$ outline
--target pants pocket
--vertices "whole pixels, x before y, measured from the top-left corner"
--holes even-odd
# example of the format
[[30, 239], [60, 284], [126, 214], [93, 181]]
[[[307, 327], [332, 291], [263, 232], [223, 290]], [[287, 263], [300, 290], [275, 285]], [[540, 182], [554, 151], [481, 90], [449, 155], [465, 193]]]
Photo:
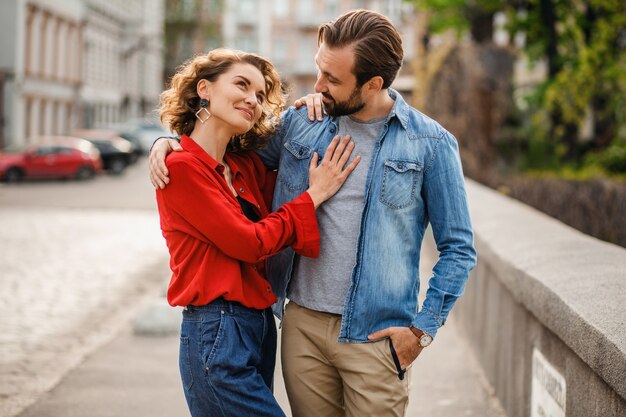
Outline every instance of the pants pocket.
[[389, 342], [390, 352], [394, 363], [398, 374], [398, 378], [403, 381], [405, 374], [406, 370], [401, 368], [401, 365], [391, 339], [389, 339]]
[[220, 346], [224, 333], [224, 329], [225, 315], [223, 311], [218, 313], [207, 314], [203, 316], [201, 324], [201, 358], [205, 373], [209, 373], [212, 364]]
[[185, 390], [189, 390], [192, 386], [194, 381], [191, 364], [189, 338], [182, 336], [180, 338], [179, 363], [179, 369], [183, 386]]

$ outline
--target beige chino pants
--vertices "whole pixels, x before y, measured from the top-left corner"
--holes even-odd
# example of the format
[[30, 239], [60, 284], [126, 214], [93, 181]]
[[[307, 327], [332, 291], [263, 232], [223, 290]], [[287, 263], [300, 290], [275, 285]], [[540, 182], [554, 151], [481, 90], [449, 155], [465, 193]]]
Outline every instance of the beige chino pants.
[[404, 416], [408, 403], [409, 381], [409, 372], [400, 380], [391, 353], [389, 339], [368, 343], [341, 343], [337, 341], [341, 325], [341, 316], [307, 309], [291, 302], [287, 305], [282, 327], [281, 359], [284, 379], [293, 417], [331, 417]]

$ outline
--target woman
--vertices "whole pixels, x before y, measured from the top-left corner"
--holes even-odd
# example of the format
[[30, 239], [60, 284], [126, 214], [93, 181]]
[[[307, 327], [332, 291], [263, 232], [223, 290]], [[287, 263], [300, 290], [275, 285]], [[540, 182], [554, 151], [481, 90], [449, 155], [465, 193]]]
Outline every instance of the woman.
[[263, 259], [289, 246], [303, 256], [318, 256], [319, 242], [315, 209], [338, 190], [359, 162], [358, 156], [347, 164], [354, 145], [347, 138], [333, 140], [319, 165], [316, 153], [310, 163], [310, 186], [306, 192], [273, 213], [267, 213], [273, 178], [252, 150], [263, 146], [273, 132], [284, 103], [279, 76], [270, 62], [256, 55], [225, 49], [219, 49], [193, 59], [180, 68], [171, 81], [171, 87], [161, 94], [161, 120], [180, 135], [183, 152], [172, 153], [167, 160], [171, 184], [156, 192], [161, 225], [171, 256], [170, 265], [173, 272], [168, 291], [168, 300], [171, 305], [184, 307], [180, 343], [180, 370], [186, 398], [192, 416], [284, 416], [271, 392], [275, 360], [276, 330], [270, 306], [277, 300], [264, 276]]

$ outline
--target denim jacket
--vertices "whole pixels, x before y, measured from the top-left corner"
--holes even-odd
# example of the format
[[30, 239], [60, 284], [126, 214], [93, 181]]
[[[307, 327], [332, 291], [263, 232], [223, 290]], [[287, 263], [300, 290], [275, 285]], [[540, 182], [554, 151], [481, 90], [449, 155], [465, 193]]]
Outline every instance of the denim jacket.
[[[395, 101], [374, 148], [367, 173], [364, 206], [356, 208], [354, 214], [361, 217], [356, 259], [351, 278], [351, 284], [345, 300], [339, 342], [366, 342], [368, 334], [392, 326], [413, 326], [433, 336], [444, 323], [457, 298], [462, 294], [470, 271], [477, 262], [461, 164], [456, 139], [436, 122], [409, 106], [397, 92], [389, 88], [389, 94]], [[273, 201], [273, 210], [294, 199], [308, 188], [308, 166], [314, 151], [322, 157], [329, 143], [336, 134], [338, 125], [328, 116], [322, 121], [309, 121], [305, 107], [298, 110], [292, 107], [284, 113], [281, 125], [267, 148], [258, 153], [266, 165], [279, 169]], [[273, 311], [282, 318], [287, 287], [291, 277], [295, 254], [290, 248], [267, 260], [266, 272], [278, 299]], [[430, 279], [424, 302], [418, 313], [419, 271], [420, 250], [426, 227], [430, 221], [440, 256]]]

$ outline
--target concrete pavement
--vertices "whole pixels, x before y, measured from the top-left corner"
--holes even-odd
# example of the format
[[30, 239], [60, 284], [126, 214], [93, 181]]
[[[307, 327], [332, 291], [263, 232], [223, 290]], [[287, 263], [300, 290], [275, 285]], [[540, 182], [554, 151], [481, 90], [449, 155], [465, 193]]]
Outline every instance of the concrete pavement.
[[[134, 335], [129, 325], [114, 340], [97, 351], [66, 377], [59, 385], [22, 413], [18, 417], [135, 417], [140, 416], [161, 417], [184, 416], [188, 415], [177, 368], [178, 336], [152, 337]], [[411, 395], [407, 417], [431, 416], [444, 417], [474, 416], [479, 417], [505, 417], [469, 350], [455, 327], [451, 325], [441, 330], [435, 344], [424, 352], [413, 367], [411, 379]], [[287, 416], [291, 416], [279, 369], [276, 371], [276, 395]]]
[[[0, 417], [89, 417], [188, 416], [177, 369], [179, 312], [163, 305], [163, 290], [169, 274], [165, 244], [158, 229], [158, 219], [154, 209], [154, 193], [146, 177], [146, 161], [142, 160], [121, 177], [103, 176], [91, 182], [36, 182], [10, 186], [0, 185], [0, 319]], [[435, 343], [420, 356], [412, 371], [412, 391], [408, 416], [458, 417], [462, 416], [503, 417], [470, 352], [451, 321], [439, 333]], [[278, 368], [276, 396], [289, 416], [289, 408]], [[133, 334], [132, 321], [138, 318], [140, 332], [161, 335], [149, 337]], [[422, 276], [428, 278], [429, 262], [424, 254]], [[158, 331], [165, 328], [171, 333]]]
[[[143, 336], [133, 332], [130, 324], [110, 343], [100, 349], [69, 375], [54, 389], [25, 411], [18, 417], [129, 417], [144, 416], [159, 417], [184, 416], [188, 414], [178, 374], [178, 327], [180, 320], [180, 311], [167, 306], [164, 299], [160, 297], [153, 300], [138, 312], [135, 322], [135, 331], [161, 336]], [[479, 417], [506, 417], [471, 352], [452, 319], [439, 332], [434, 344], [424, 351], [413, 366], [411, 373], [411, 391], [407, 417], [435, 416], [440, 417], [474, 416]], [[291, 416], [281, 374], [279, 362], [275, 375], [276, 387], [275, 395], [287, 416]], [[428, 253], [424, 251], [422, 277], [429, 277], [429, 266], [433, 263]]]

